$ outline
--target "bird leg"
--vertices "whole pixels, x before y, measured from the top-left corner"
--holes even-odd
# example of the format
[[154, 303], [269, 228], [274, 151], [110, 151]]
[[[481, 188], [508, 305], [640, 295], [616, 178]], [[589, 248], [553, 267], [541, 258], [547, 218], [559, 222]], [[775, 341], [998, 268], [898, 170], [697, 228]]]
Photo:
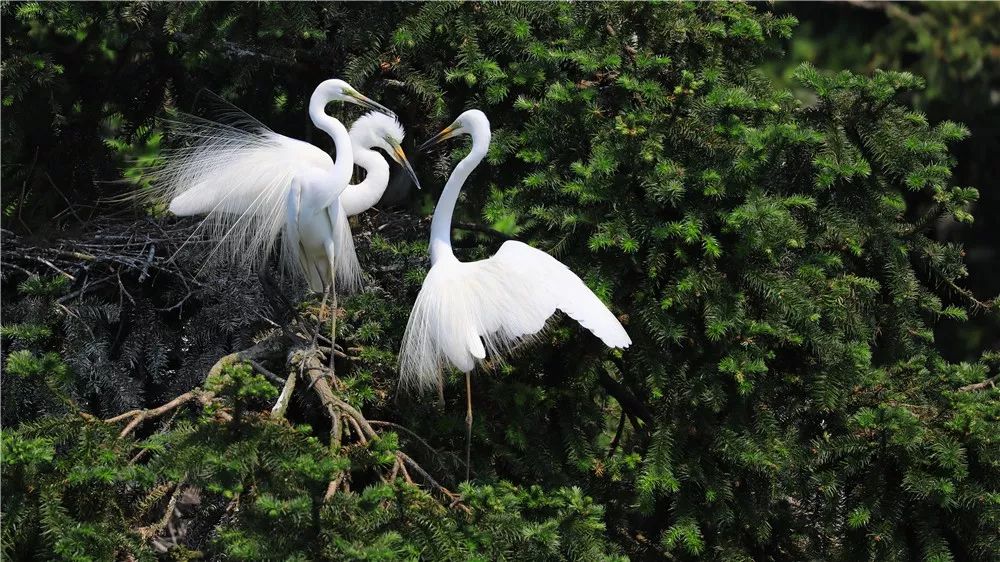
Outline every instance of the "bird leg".
[[465, 452], [466, 468], [466, 482], [470, 477], [470, 463], [471, 443], [473, 416], [471, 390], [471, 373], [467, 371], [465, 374], [467, 401], [466, 424], [466, 448]]
[[317, 325], [315, 330], [313, 333], [312, 341], [310, 346], [311, 350], [317, 348], [317, 342], [320, 331], [322, 327], [322, 315], [329, 293], [326, 289], [324, 289], [319, 310], [317, 313]]
[[332, 376], [334, 372], [334, 361], [336, 345], [335, 343], [336, 335], [337, 316], [338, 306], [336, 290], [336, 274], [333, 268], [333, 264], [331, 260], [331, 276], [330, 293], [332, 312], [331, 311], [330, 352], [328, 358], [328, 365]]

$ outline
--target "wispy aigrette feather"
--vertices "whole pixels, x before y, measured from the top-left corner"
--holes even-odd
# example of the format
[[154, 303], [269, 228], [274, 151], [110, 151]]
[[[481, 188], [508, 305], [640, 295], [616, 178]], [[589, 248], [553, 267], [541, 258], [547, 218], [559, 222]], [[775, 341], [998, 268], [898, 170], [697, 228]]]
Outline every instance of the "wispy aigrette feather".
[[[398, 146], [405, 133], [396, 118], [375, 112], [360, 117], [350, 133], [323, 111], [328, 97], [334, 95], [373, 104], [339, 80], [321, 83], [310, 101], [310, 115], [316, 125], [332, 136], [342, 152], [336, 162], [322, 150], [310, 144], [277, 134], [245, 113], [217, 98], [212, 99], [225, 110], [225, 123], [184, 115], [167, 123], [174, 138], [187, 142], [187, 146], [165, 152], [149, 174], [155, 197], [170, 201], [169, 210], [178, 216], [205, 215], [198, 230], [215, 244], [208, 260], [228, 261], [252, 267], [266, 259], [283, 231], [282, 261], [287, 270], [302, 273], [312, 290], [320, 291], [333, 284], [334, 269], [341, 292], [357, 290], [361, 284], [361, 274], [347, 217], [370, 207], [379, 199], [388, 181], [388, 166], [384, 158], [370, 149], [379, 146], [398, 159], [402, 157]], [[367, 176], [356, 186], [347, 186], [356, 155]], [[341, 205], [339, 196], [346, 193], [350, 213]]]
[[[311, 167], [327, 173], [333, 170], [333, 161], [329, 155], [317, 147], [273, 132], [260, 125], [256, 131], [191, 117], [171, 123], [171, 134], [192, 141], [190, 146], [171, 151], [164, 155], [162, 164], [154, 170], [154, 188], [170, 199], [170, 211], [180, 216], [206, 215], [202, 225], [207, 235], [217, 244], [211, 257], [250, 266], [257, 265], [269, 256], [286, 221], [286, 201], [293, 177], [311, 172]], [[283, 255], [286, 265], [297, 267], [297, 256]]]

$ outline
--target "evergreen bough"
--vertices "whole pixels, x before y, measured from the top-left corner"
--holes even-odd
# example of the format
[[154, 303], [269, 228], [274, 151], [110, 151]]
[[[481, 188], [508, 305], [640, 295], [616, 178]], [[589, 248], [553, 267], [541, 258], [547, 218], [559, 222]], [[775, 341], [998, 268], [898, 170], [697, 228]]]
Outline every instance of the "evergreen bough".
[[[4, 62], [4, 105], [18, 111], [33, 89], [83, 82], [79, 69], [59, 63], [45, 33], [26, 35], [28, 25], [66, 36], [72, 22], [114, 22], [102, 32], [193, 78], [143, 89], [158, 109], [163, 99], [191, 100], [195, 87], [227, 84], [226, 95], [266, 121], [298, 127], [306, 93], [319, 78], [337, 75], [401, 113], [412, 138], [424, 138], [467, 107], [481, 108], [495, 131], [490, 155], [462, 195], [456, 243], [469, 258], [487, 255], [504, 237], [523, 239], [565, 260], [622, 317], [636, 345], [623, 353], [608, 353], [572, 324], [556, 321], [544, 341], [475, 380], [478, 412], [473, 444], [473, 482], [460, 488], [466, 512], [401, 479], [379, 480], [397, 450], [423, 447], [405, 430], [330, 454], [318, 404], [300, 398], [288, 423], [265, 415], [277, 388], [247, 366], [230, 365], [225, 378], [207, 382], [218, 399], [207, 406], [188, 405], [128, 436], [95, 418], [155, 404], [195, 385], [211, 363], [190, 365], [191, 348], [203, 358], [242, 347], [255, 335], [250, 318], [261, 297], [242, 290], [214, 304], [201, 292], [177, 311], [153, 302], [171, 281], [131, 279], [136, 301], [98, 294], [62, 305], [75, 286], [33, 277], [18, 287], [15, 314], [4, 314], [5, 418], [3, 445], [3, 554], [68, 559], [151, 558], [164, 525], [182, 525], [170, 512], [193, 489], [200, 494], [182, 542], [163, 556], [244, 559], [457, 559], [994, 560], [1000, 557], [1000, 391], [995, 386], [998, 355], [984, 354], [978, 362], [950, 363], [934, 346], [936, 322], [996, 312], [996, 302], [980, 300], [960, 286], [965, 273], [961, 246], [934, 241], [929, 228], [944, 217], [967, 223], [977, 190], [952, 184], [949, 144], [964, 139], [967, 130], [952, 122], [934, 124], [897, 101], [923, 83], [910, 73], [832, 74], [804, 65], [794, 74], [807, 99], [775, 88], [754, 69], [790, 35], [795, 21], [755, 5], [723, 3], [433, 4], [380, 7], [340, 5], [127, 5], [6, 5], [3, 17], [20, 28]], [[394, 353], [424, 270], [426, 223], [412, 220], [402, 228], [362, 228], [370, 291], [345, 302], [337, 335], [348, 355], [337, 367], [352, 405], [395, 421], [427, 441], [429, 471], [453, 484], [463, 441], [460, 384], [449, 384], [445, 409], [395, 394]], [[155, 156], [160, 138], [149, 111], [113, 114], [103, 152]], [[107, 351], [141, 332], [115, 333], [124, 310], [165, 334], [153, 345], [135, 340], [129, 356]], [[117, 370], [114, 379], [129, 403], [114, 400], [102, 374], [73, 359], [82, 345]], [[440, 186], [461, 150], [416, 164]], [[352, 474], [353, 490], [323, 499], [328, 481], [341, 470]], [[4, 140], [25, 161], [24, 133], [5, 127]], [[191, 373], [185, 389], [163, 380], [172, 370]], [[426, 213], [431, 196], [412, 203], [408, 217]], [[79, 323], [83, 309], [94, 311], [92, 323]]]

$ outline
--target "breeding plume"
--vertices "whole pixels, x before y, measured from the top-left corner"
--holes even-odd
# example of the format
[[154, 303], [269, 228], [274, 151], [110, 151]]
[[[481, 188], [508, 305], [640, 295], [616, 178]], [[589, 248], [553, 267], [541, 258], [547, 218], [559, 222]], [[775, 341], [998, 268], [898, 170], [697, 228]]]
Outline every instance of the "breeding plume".
[[[254, 265], [269, 254], [279, 233], [284, 230], [282, 260], [290, 270], [300, 270], [314, 291], [333, 288], [337, 249], [354, 251], [348, 227], [346, 238], [336, 235], [337, 199], [348, 186], [354, 167], [354, 140], [340, 121], [327, 114], [325, 105], [334, 101], [353, 103], [381, 112], [395, 120], [391, 111], [359, 93], [344, 81], [334, 79], [322, 82], [311, 95], [308, 111], [313, 124], [332, 138], [336, 151], [336, 161], [317, 146], [278, 134], [254, 121], [251, 129], [198, 120], [184, 125], [179, 132], [195, 139], [193, 146], [169, 153], [157, 173], [157, 187], [171, 198], [170, 211], [180, 216], [205, 214], [203, 224], [218, 242], [211, 256]], [[386, 140], [387, 151], [414, 176], [394, 136], [395, 144]], [[349, 286], [357, 280], [356, 267], [339, 269]]]
[[557, 309], [562, 311], [588, 329], [609, 347], [626, 348], [632, 342], [618, 320], [578, 276], [550, 255], [518, 241], [506, 241], [494, 256], [481, 261], [461, 262], [453, 254], [450, 235], [452, 216], [462, 186], [487, 153], [491, 135], [488, 119], [480, 110], [469, 110], [460, 115], [453, 123], [423, 145], [421, 149], [451, 137], [467, 134], [472, 137], [472, 150], [456, 167], [446, 184], [433, 215], [430, 242], [431, 266], [410, 315], [400, 354], [400, 372], [404, 385], [428, 388], [438, 383], [442, 368], [450, 365], [465, 373], [467, 395], [467, 431], [471, 433], [471, 388], [469, 374], [488, 352], [499, 356], [519, 341], [537, 334]]

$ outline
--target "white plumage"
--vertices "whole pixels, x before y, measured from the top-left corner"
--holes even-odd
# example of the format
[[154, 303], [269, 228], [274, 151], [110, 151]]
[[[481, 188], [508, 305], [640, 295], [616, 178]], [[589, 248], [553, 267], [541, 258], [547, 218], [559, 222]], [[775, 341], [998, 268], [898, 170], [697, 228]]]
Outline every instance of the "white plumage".
[[330, 209], [330, 218], [333, 226], [335, 245], [338, 258], [336, 263], [338, 284], [350, 291], [361, 286], [361, 269], [354, 246], [348, 217], [357, 215], [373, 207], [382, 198], [390, 178], [390, 169], [385, 157], [373, 149], [381, 148], [406, 170], [419, 188], [419, 183], [400, 146], [405, 136], [404, 129], [397, 119], [377, 112], [370, 112], [357, 119], [349, 130], [355, 164], [365, 170], [365, 179], [358, 183], [349, 185], [341, 194], [336, 205]]
[[[255, 265], [268, 256], [287, 219], [286, 202], [294, 178], [309, 175], [319, 176], [332, 174], [334, 163], [330, 156], [316, 146], [275, 133], [260, 125], [257, 130], [248, 130], [207, 121], [189, 119], [174, 123], [171, 129], [175, 135], [191, 138], [194, 142], [192, 147], [166, 152], [162, 166], [156, 170], [157, 185], [170, 200], [169, 210], [178, 216], [207, 215], [201, 225], [217, 244], [212, 255], [246, 265]], [[297, 260], [297, 255], [285, 256]]]
[[469, 155], [458, 165], [446, 185], [434, 213], [430, 245], [432, 266], [425, 279], [409, 319], [400, 354], [400, 369], [403, 385], [430, 388], [438, 383], [441, 369], [450, 365], [468, 374], [487, 354], [502, 355], [515, 344], [540, 332], [557, 309], [562, 311], [588, 329], [610, 347], [628, 348], [631, 340], [618, 320], [578, 276], [550, 255], [517, 241], [507, 241], [491, 259], [462, 263], [452, 253], [450, 241], [451, 219], [461, 186], [486, 154], [490, 138], [489, 124], [484, 114], [476, 109], [462, 114], [455, 122], [427, 144], [467, 132], [473, 137], [473, 146]]
[[448, 256], [436, 262], [426, 277], [411, 313], [404, 339], [400, 370], [405, 382], [422, 387], [434, 386], [441, 369], [450, 364], [464, 372], [474, 370], [477, 361], [485, 358], [487, 354], [498, 356], [505, 354], [515, 344], [540, 332], [557, 309], [562, 311], [588, 329], [610, 347], [627, 347], [631, 342], [621, 324], [580, 278], [559, 261], [544, 252], [517, 241], [507, 241], [492, 258], [466, 264]]
[[[253, 267], [268, 257], [279, 234], [283, 231], [282, 262], [289, 271], [300, 271], [313, 291], [321, 291], [333, 286], [334, 270], [343, 291], [360, 287], [361, 274], [346, 213], [338, 197], [349, 188], [351, 201], [379, 199], [388, 182], [388, 163], [370, 148], [384, 148], [413, 175], [399, 145], [404, 133], [394, 116], [372, 113], [359, 118], [349, 135], [341, 123], [324, 112], [328, 101], [349, 101], [392, 114], [338, 79], [321, 83], [310, 99], [309, 113], [314, 123], [333, 138], [338, 157], [336, 161], [316, 146], [278, 134], [241, 112], [242, 126], [234, 126], [193, 118], [172, 123], [173, 134], [191, 139], [191, 147], [168, 152], [155, 172], [155, 188], [159, 195], [170, 199], [170, 211], [180, 216], [206, 214], [202, 226], [217, 244], [209, 258], [217, 257]], [[347, 185], [356, 162], [368, 171], [365, 180], [352, 188]]]

